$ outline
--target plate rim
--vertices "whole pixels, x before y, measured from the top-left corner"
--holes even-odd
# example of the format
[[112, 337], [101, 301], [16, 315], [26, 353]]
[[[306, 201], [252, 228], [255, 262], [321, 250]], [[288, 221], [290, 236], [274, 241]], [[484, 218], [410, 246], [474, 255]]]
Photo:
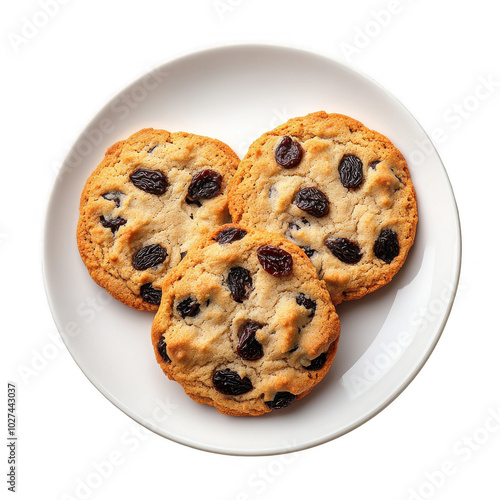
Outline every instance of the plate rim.
[[[462, 262], [462, 234], [459, 209], [451, 182], [447, 170], [435, 145], [428, 133], [403, 103], [380, 83], [365, 73], [333, 57], [306, 49], [278, 43], [222, 43], [195, 50], [191, 50], [170, 58], [151, 68], [117, 91], [96, 111], [81, 130], [68, 150], [54, 179], [45, 205], [41, 264], [44, 289], [49, 308], [60, 337], [76, 365], [95, 388], [118, 409], [138, 424], [161, 437], [197, 450], [232, 456], [271, 456], [297, 452], [315, 447], [334, 440], [354, 430], [372, 419], [399, 397], [415, 378], [428, 360], [435, 348], [447, 324], [456, 296], [460, 279]], [[48, 242], [48, 234], [50, 226], [49, 216], [56, 201], [56, 191], [66, 164], [77, 145], [85, 135], [91, 125], [110, 105], [117, 96], [128, 91], [135, 86], [147, 75], [173, 64], [185, 62], [190, 58], [223, 51], [258, 50], [275, 49], [300, 53], [305, 56], [321, 59], [326, 63], [335, 65], [356, 77], [365, 79], [395, 101], [426, 137], [429, 141], [444, 174], [444, 180], [452, 202], [451, 207], [454, 215], [453, 224], [456, 235], [455, 250], [456, 262], [453, 274], [450, 278], [451, 294], [445, 309], [441, 314], [439, 326], [429, 346], [422, 353], [418, 362], [411, 373], [406, 376], [388, 398], [352, 423], [334, 433], [322, 436], [304, 443], [256, 450], [250, 449], [232, 449], [211, 445], [180, 436], [161, 432], [146, 419], [138, 415], [125, 404], [121, 402], [113, 395], [97, 380], [93, 380], [76, 360], [62, 333], [63, 329], [59, 322], [51, 294], [47, 271], [49, 255]]]

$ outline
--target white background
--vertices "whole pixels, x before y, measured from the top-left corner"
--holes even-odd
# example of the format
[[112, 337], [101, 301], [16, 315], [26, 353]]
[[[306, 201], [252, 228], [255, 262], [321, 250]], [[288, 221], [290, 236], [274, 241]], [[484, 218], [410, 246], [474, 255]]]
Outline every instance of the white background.
[[[498, 297], [496, 186], [499, 180], [498, 138], [500, 109], [499, 16], [490, 0], [466, 2], [419, 0], [359, 0], [355, 2], [278, 0], [107, 1], [49, 0], [27, 0], [5, 3], [2, 9], [2, 141], [0, 231], [3, 378], [18, 384], [18, 499], [137, 498], [270, 499], [286, 495], [290, 498], [395, 499], [500, 499], [500, 336], [496, 317]], [[290, 455], [246, 458], [211, 454], [173, 443], [143, 429], [105, 399], [84, 376], [59, 339], [44, 294], [41, 259], [44, 212], [55, 174], [71, 144], [94, 114], [121, 89], [147, 71], [175, 57], [198, 49], [236, 42], [273, 42], [314, 51], [347, 63], [373, 77], [401, 100], [434, 139], [450, 177], [460, 211], [463, 235], [463, 264], [458, 296], [441, 340], [419, 375], [391, 405], [366, 424], [333, 442]], [[7, 471], [6, 447], [0, 457]], [[3, 474], [2, 494], [8, 487]]]

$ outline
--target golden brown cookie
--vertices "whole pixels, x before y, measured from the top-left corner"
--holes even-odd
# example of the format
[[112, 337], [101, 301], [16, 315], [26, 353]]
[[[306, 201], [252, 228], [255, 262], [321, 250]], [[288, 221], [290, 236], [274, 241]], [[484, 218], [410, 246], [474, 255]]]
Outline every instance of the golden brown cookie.
[[188, 250], [196, 241], [228, 221], [227, 200], [227, 185], [240, 160], [227, 145], [217, 140], [183, 132], [171, 133], [163, 130], [145, 129], [110, 147], [101, 163], [88, 179], [81, 197], [77, 237], [80, 254], [92, 278], [118, 300], [136, 309], [152, 311], [157, 310], [161, 297], [161, 285], [166, 272], [180, 262]]
[[416, 196], [405, 159], [389, 140], [379, 133], [368, 129], [358, 121], [343, 115], [319, 112], [291, 120], [262, 136], [253, 143], [241, 163], [229, 186], [229, 209], [234, 222], [282, 234], [302, 248], [309, 257], [327, 286], [334, 303], [360, 298], [388, 283], [403, 264], [414, 241], [417, 222]]
[[305, 396], [326, 374], [335, 356], [340, 327], [338, 318], [324, 283], [318, 279], [315, 268], [302, 250], [281, 236], [232, 224], [221, 227], [190, 253], [165, 279], [161, 304], [152, 326], [152, 341], [158, 363], [169, 378], [181, 384], [187, 394], [196, 401], [214, 406], [221, 413], [238, 416], [261, 414], [284, 407]]

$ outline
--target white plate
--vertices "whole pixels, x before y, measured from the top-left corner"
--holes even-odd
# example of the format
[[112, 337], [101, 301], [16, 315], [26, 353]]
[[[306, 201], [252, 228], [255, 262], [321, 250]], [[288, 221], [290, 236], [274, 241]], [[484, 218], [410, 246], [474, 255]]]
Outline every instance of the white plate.
[[[388, 405], [412, 380], [431, 353], [445, 325], [457, 287], [460, 265], [460, 233], [457, 209], [445, 169], [425, 132], [403, 105], [371, 79], [325, 57], [289, 48], [254, 45], [217, 48], [182, 57], [166, 64], [127, 87], [99, 112], [75, 143], [59, 173], [48, 206], [45, 235], [44, 272], [49, 303], [59, 331], [72, 356], [91, 382], [114, 404], [136, 421], [166, 438], [203, 450], [240, 455], [258, 455], [300, 450], [334, 439], [362, 424]], [[308, 397], [283, 410], [255, 418], [239, 418], [220, 415], [215, 409], [194, 402], [186, 396], [180, 386], [166, 378], [155, 361], [150, 340], [151, 314], [133, 310], [112, 299], [92, 281], [79, 257], [75, 238], [79, 198], [86, 179], [103, 157], [107, 147], [146, 126], [213, 136], [229, 144], [242, 156], [253, 139], [289, 118], [319, 110], [347, 114], [389, 137], [407, 158], [417, 193], [420, 219], [415, 244], [405, 265], [389, 285], [359, 301], [339, 305], [342, 331], [337, 357], [328, 375]]]

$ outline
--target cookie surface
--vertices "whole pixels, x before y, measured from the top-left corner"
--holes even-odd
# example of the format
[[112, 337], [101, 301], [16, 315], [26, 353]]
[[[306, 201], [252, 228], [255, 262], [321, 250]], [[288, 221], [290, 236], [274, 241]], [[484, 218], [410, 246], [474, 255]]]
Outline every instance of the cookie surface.
[[152, 327], [152, 341], [157, 361], [167, 376], [181, 384], [188, 395], [197, 402], [215, 406], [219, 412], [231, 415], [258, 415], [284, 407], [305, 396], [326, 374], [335, 356], [340, 327], [338, 318], [324, 283], [318, 279], [314, 266], [299, 248], [281, 236], [230, 224], [219, 229], [187, 255], [186, 259], [168, 274], [163, 285], [163, 298]]
[[156, 311], [160, 302], [162, 280], [167, 271], [182, 260], [191, 245], [228, 220], [227, 201], [227, 185], [240, 160], [227, 145], [217, 140], [188, 133], [170, 133], [164, 130], [144, 129], [109, 148], [104, 159], [88, 179], [81, 196], [77, 238], [78, 247], [83, 261], [93, 279], [113, 296], [125, 304], [140, 310]]
[[302, 117], [293, 119], [262, 136], [251, 145], [229, 186], [229, 208], [233, 221], [282, 234], [302, 248], [310, 258], [327, 287], [334, 303], [360, 298], [388, 283], [403, 264], [414, 241], [417, 222], [416, 196], [405, 159], [387, 138], [348, 116], [318, 112]]

